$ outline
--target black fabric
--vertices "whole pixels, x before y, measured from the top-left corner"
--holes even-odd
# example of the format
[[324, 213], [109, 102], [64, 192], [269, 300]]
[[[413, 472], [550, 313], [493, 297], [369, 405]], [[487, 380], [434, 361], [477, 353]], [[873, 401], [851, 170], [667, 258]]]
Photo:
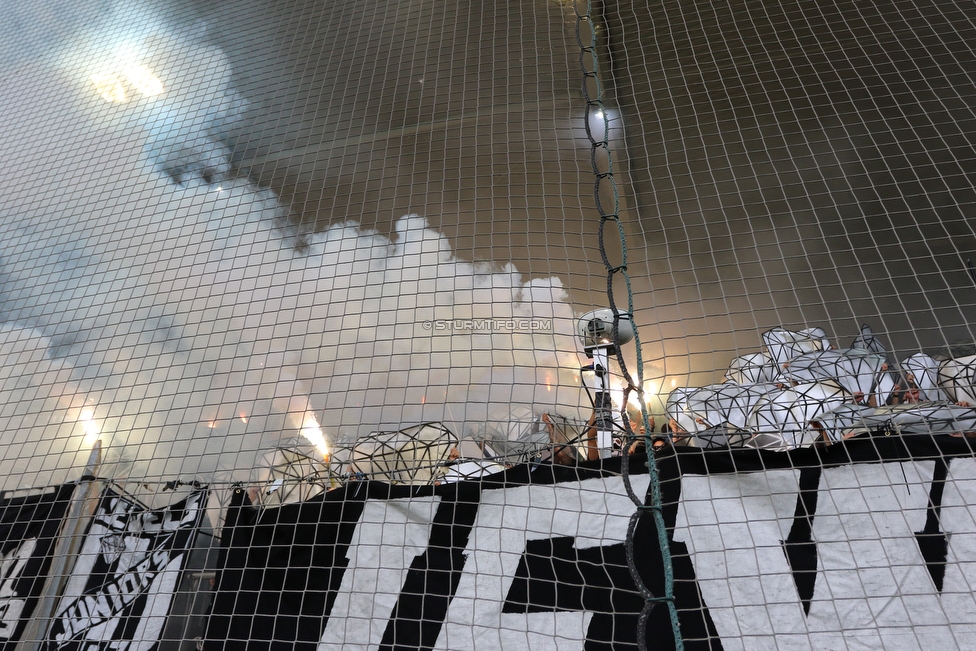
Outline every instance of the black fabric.
[[[218, 574], [215, 599], [204, 645], [208, 651], [266, 651], [290, 649], [312, 651], [322, 637], [348, 562], [348, 551], [366, 500], [440, 496], [426, 551], [413, 560], [380, 644], [383, 650], [417, 650], [433, 648], [466, 564], [465, 551], [483, 492], [527, 485], [561, 484], [620, 474], [620, 458], [575, 466], [523, 465], [481, 480], [433, 487], [391, 486], [374, 482], [354, 482], [303, 503], [262, 510], [253, 507], [243, 489], [234, 491], [222, 539], [222, 568]], [[613, 642], [631, 646], [636, 644], [636, 618], [644, 604], [629, 577], [622, 544], [570, 553], [572, 539], [530, 541], [525, 554], [538, 556], [536, 547], [554, 545], [564, 554], [554, 561], [560, 567], [559, 598], [533, 604], [531, 612], [565, 610], [569, 593], [588, 595], [578, 606], [598, 613], [592, 618], [586, 649], [608, 648], [602, 642]], [[646, 473], [646, 457], [634, 456], [629, 463], [632, 474]], [[610, 594], [619, 612], [608, 614], [602, 595]]]
[[52, 562], [55, 545], [75, 484], [65, 484], [39, 495], [0, 499], [0, 554], [10, 561], [4, 564], [4, 570], [0, 576], [0, 625], [0, 651], [13, 651], [25, 628], [41, 595]]
[[644, 605], [644, 599], [636, 589], [629, 573], [623, 544], [579, 550], [574, 548], [575, 539], [568, 537], [553, 538], [528, 541], [502, 611], [506, 613], [570, 611], [576, 610], [593, 612], [584, 646], [585, 651], [601, 651], [607, 649], [636, 648], [637, 619]]
[[677, 470], [682, 474], [724, 474], [794, 468], [817, 467], [828, 468], [854, 464], [912, 461], [931, 461], [948, 458], [973, 456], [972, 438], [943, 435], [933, 435], [883, 436], [860, 437], [822, 447], [802, 448], [786, 452], [746, 449], [702, 450], [694, 448], [675, 448], [674, 452], [677, 456]]
[[451, 600], [456, 592], [466, 561], [464, 551], [477, 514], [477, 506], [480, 499], [480, 486], [476, 481], [448, 485], [438, 491], [442, 499], [435, 516], [427, 550], [416, 558], [411, 566], [381, 643], [380, 651], [392, 651], [402, 649], [432, 649], [439, 634]]
[[[419, 651], [433, 648], [468, 561], [464, 554], [484, 492], [521, 486], [561, 484], [620, 474], [620, 457], [573, 466], [523, 465], [481, 480], [434, 487], [394, 487], [373, 482], [352, 483], [303, 503], [262, 511], [251, 506], [243, 490], [234, 494], [222, 542], [224, 558], [205, 644], [206, 651], [313, 650], [321, 638], [348, 563], [348, 551], [366, 499], [394, 499], [435, 495], [441, 497], [426, 550], [413, 560], [380, 644], [384, 651]], [[655, 455], [661, 482], [662, 510], [674, 578], [673, 594], [685, 649], [722, 649], [722, 644], [701, 593], [686, 545], [673, 539], [683, 476], [758, 472], [774, 469], [801, 468], [799, 492], [793, 526], [783, 545], [804, 610], [808, 610], [816, 587], [817, 552], [812, 533], [822, 469], [853, 464], [936, 460], [973, 455], [968, 438], [877, 436], [820, 447], [784, 452], [736, 449], [661, 448]], [[670, 649], [675, 647], [667, 605], [658, 600], [664, 596], [664, 570], [652, 508], [635, 509], [634, 558], [637, 572], [652, 598], [646, 602], [628, 569], [623, 544], [577, 550], [573, 538], [556, 537], [527, 542], [503, 605], [504, 613], [524, 613], [581, 610], [593, 612], [583, 645], [588, 651], [635, 648], [641, 628], [648, 648]], [[938, 471], [931, 496], [929, 525], [919, 535], [919, 544], [932, 550], [926, 561], [945, 568], [945, 546], [939, 541], [938, 518], [941, 496]], [[630, 455], [627, 460], [631, 474], [647, 473], [646, 455]], [[646, 627], [639, 623], [642, 611], [647, 613]], [[644, 506], [652, 504], [649, 491]]]
[[941, 592], [943, 588], [948, 552], [948, 537], [941, 529], [940, 517], [943, 494], [948, 473], [949, 462], [939, 458], [935, 463], [932, 485], [930, 489], [925, 526], [922, 531], [915, 532], [916, 539], [927, 569], [937, 590]]
[[[328, 617], [348, 561], [346, 553], [362, 511], [365, 497], [376, 484], [366, 489], [334, 491], [305, 502], [261, 511], [252, 506], [246, 492], [240, 489], [234, 491], [223, 536], [224, 566], [217, 576], [216, 594], [207, 634], [207, 648], [262, 650], [279, 649], [314, 650]], [[353, 489], [361, 489], [365, 484], [352, 484]]]
[[[673, 535], [681, 493], [679, 453], [685, 449], [664, 447], [656, 455], [661, 489], [662, 513], [670, 549], [673, 578], [673, 596], [678, 615], [680, 632], [684, 648], [689, 651], [720, 651], [723, 647], [714, 623], [703, 600], [689, 552], [685, 543], [674, 540]], [[665, 580], [664, 565], [659, 549], [658, 529], [652, 512], [649, 508], [641, 514], [634, 532], [634, 549], [644, 552], [635, 556], [636, 565], [645, 585], [656, 598], [665, 597]], [[646, 648], [664, 651], [676, 648], [669, 609], [665, 601], [652, 602], [644, 632]], [[650, 484], [643, 504], [650, 506], [652, 501]]]
[[[973, 456], [972, 439], [963, 437], [918, 435], [914, 436], [897, 436], [882, 432], [875, 436], [857, 438], [824, 447], [807, 448], [784, 452], [743, 449], [710, 450], [704, 451], [692, 448], [679, 448], [668, 451], [659, 460], [662, 484], [665, 489], [664, 510], [669, 531], [673, 529], [678, 505], [677, 496], [668, 494], [666, 487], [679, 482], [683, 475], [727, 474], [755, 472], [776, 469], [800, 468], [799, 490], [793, 524], [787, 539], [782, 542], [804, 612], [808, 614], [816, 587], [818, 562], [817, 547], [812, 531], [822, 470], [846, 465], [930, 461], [935, 463], [925, 527], [915, 534], [922, 557], [937, 589], [942, 590], [948, 551], [948, 537], [940, 529], [940, 511], [949, 462], [953, 458]], [[695, 636], [703, 630], [697, 623], [694, 630], [686, 625], [683, 611], [681, 617], [682, 633]], [[675, 556], [676, 586], [682, 581]], [[702, 609], [708, 624], [707, 610]]]
[[816, 542], [812, 538], [813, 521], [816, 513], [819, 485], [822, 472], [821, 467], [808, 467], [800, 470], [799, 487], [800, 491], [797, 500], [793, 524], [786, 540], [781, 541], [805, 614], [809, 614], [810, 607], [814, 594], [818, 562]]
[[166, 587], [165, 578], [182, 571], [187, 554], [205, 511], [207, 490], [195, 491], [179, 502], [163, 508], [151, 510], [107, 487], [89, 523], [82, 546], [42, 648], [51, 651], [109, 651], [127, 648], [135, 639], [144, 644], [161, 636], [173, 592]]

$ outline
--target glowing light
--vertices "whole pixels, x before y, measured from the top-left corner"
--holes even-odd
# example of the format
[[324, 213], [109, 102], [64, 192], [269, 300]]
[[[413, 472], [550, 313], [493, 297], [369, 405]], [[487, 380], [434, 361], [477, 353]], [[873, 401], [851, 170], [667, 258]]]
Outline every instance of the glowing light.
[[609, 391], [611, 398], [611, 404], [614, 410], [618, 412], [622, 405], [623, 399], [623, 391], [619, 389], [612, 389]]
[[109, 74], [94, 74], [89, 78], [94, 84], [97, 91], [102, 98], [111, 103], [125, 103], [127, 99], [124, 87], [122, 82], [117, 76]]
[[108, 102], [113, 103], [124, 103], [130, 100], [126, 90], [126, 84], [132, 89], [144, 96], [150, 97], [162, 94], [165, 89], [160, 79], [145, 65], [131, 65], [124, 68], [121, 73], [105, 72], [92, 74], [90, 78], [100, 96]]
[[632, 392], [628, 394], [628, 404], [638, 410], [642, 409], [641, 408], [640, 399], [636, 391], [632, 391]]
[[92, 445], [98, 440], [100, 432], [100, 428], [98, 424], [94, 419], [94, 407], [84, 407], [81, 411], [79, 415], [78, 421], [82, 426], [84, 433], [84, 443], [87, 445]]
[[644, 383], [644, 387], [645, 403], [650, 404], [651, 402], [659, 392], [658, 383], [653, 380], [649, 380]]
[[239, 416], [239, 417], [242, 423], [247, 424], [248, 420], [246, 414], [242, 412]]
[[208, 423], [208, 427], [211, 429], [212, 429], [216, 428], [217, 424], [216, 421], [211, 421]]
[[160, 79], [154, 75], [150, 69], [145, 65], [139, 65], [125, 70], [124, 74], [128, 81], [133, 86], [142, 94], [146, 96], [155, 96], [164, 93], [164, 87]]
[[300, 432], [303, 437], [307, 440], [327, 459], [330, 455], [330, 450], [328, 444], [321, 428], [315, 417], [310, 413], [306, 412]]

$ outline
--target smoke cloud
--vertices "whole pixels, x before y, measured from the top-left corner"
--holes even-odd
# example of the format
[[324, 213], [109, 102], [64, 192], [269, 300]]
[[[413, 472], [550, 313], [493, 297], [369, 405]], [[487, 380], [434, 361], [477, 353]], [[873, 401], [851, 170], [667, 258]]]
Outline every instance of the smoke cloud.
[[[1, 489], [9, 489], [77, 478], [95, 439], [104, 444], [102, 475], [135, 482], [248, 480], [263, 477], [262, 458], [277, 445], [302, 440], [325, 446], [375, 431], [440, 419], [460, 435], [490, 427], [505, 431], [513, 415], [555, 410], [576, 418], [582, 401], [573, 311], [557, 278], [525, 281], [513, 266], [456, 259], [447, 240], [416, 214], [401, 218], [391, 238], [347, 222], [298, 239], [287, 227], [287, 211], [274, 194], [233, 173], [222, 134], [246, 109], [246, 102], [233, 88], [228, 60], [201, 35], [175, 36], [157, 14], [105, 5], [96, 13], [59, 13], [55, 6], [18, 3], [18, 24], [31, 26], [27, 37], [5, 29], [0, 52], [0, 114], [5, 117], [0, 139], [0, 224], [6, 237], [0, 251], [0, 430], [3, 444]], [[68, 44], [59, 51], [37, 51], [42, 32]]]

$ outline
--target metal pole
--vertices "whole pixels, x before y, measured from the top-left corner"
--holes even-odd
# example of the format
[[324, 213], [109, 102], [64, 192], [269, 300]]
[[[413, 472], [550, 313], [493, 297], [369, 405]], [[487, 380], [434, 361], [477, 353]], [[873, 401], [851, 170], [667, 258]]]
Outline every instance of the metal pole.
[[100, 440], [94, 444], [83, 476], [73, 492], [69, 509], [58, 540], [55, 546], [52, 565], [36, 610], [16, 647], [16, 651], [39, 651], [52, 622], [57, 602], [67, 581], [84, 537], [85, 524], [93, 512], [97, 499], [96, 486], [99, 482], [96, 478], [101, 456], [101, 444]]
[[597, 347], [592, 351], [594, 373], [596, 377], [595, 398], [595, 426], [597, 433], [597, 444], [600, 458], [607, 458], [612, 455], [613, 441], [613, 416], [612, 403], [609, 388], [609, 347]]

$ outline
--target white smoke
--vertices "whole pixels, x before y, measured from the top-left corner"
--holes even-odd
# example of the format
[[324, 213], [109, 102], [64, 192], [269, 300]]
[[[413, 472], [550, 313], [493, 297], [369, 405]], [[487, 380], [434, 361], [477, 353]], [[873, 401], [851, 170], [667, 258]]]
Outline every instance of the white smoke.
[[[415, 214], [398, 220], [393, 238], [346, 223], [310, 236], [299, 249], [281, 226], [287, 213], [274, 194], [230, 173], [229, 153], [219, 135], [246, 106], [230, 85], [231, 68], [219, 49], [169, 33], [153, 14], [105, 9], [102, 24], [54, 25], [71, 47], [46, 57], [17, 57], [6, 47], [0, 77], [0, 162], [0, 221], [5, 237], [0, 252], [0, 394], [3, 489], [76, 479], [96, 438], [105, 446], [101, 475], [134, 481], [241, 480], [263, 476], [262, 455], [282, 442], [303, 438], [324, 444], [374, 431], [441, 419], [460, 435], [492, 421], [507, 422], [512, 412], [554, 410], [576, 417], [582, 401], [573, 312], [557, 279], [523, 281], [516, 268], [457, 260], [446, 239]], [[500, 322], [493, 329], [473, 330], [467, 320]]]

